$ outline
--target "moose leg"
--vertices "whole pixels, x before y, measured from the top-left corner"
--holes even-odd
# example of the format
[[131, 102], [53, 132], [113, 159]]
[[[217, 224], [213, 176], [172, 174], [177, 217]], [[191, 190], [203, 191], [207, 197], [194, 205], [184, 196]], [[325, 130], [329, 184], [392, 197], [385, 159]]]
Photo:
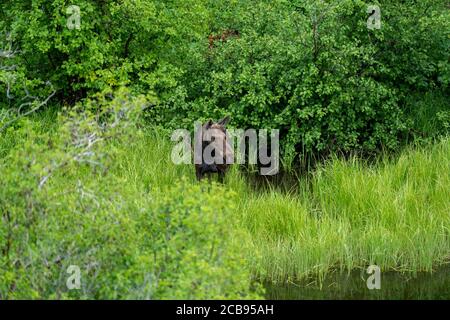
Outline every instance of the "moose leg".
[[219, 171], [218, 173], [218, 177], [219, 183], [223, 184], [224, 183], [225, 173], [223, 171]]
[[196, 168], [195, 167], [195, 172], [197, 180], [200, 181], [201, 181], [202, 177], [202, 174], [200, 169]]

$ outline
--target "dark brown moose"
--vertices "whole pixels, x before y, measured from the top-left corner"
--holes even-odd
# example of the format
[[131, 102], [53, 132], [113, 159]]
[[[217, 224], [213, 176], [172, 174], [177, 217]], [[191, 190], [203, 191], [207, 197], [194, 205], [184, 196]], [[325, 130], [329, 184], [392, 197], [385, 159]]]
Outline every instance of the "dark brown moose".
[[225, 175], [231, 163], [233, 163], [233, 151], [229, 143], [229, 137], [227, 136], [226, 125], [230, 122], [230, 117], [228, 116], [215, 123], [211, 120], [202, 125], [202, 127], [196, 132], [194, 153], [196, 177], [200, 181], [207, 175], [210, 182], [211, 180], [211, 175], [217, 172], [219, 182], [223, 183]]

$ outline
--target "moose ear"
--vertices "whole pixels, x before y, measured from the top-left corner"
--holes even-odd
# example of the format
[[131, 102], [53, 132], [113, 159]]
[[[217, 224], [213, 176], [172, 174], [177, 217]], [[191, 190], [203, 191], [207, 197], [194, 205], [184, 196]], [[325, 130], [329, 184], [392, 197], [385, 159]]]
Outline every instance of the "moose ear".
[[208, 130], [210, 128], [213, 123], [213, 122], [211, 119], [209, 120], [203, 125], [203, 129], [206, 130]]
[[227, 116], [225, 117], [218, 122], [218, 124], [224, 126], [224, 127], [229, 123], [231, 119], [230, 116]]

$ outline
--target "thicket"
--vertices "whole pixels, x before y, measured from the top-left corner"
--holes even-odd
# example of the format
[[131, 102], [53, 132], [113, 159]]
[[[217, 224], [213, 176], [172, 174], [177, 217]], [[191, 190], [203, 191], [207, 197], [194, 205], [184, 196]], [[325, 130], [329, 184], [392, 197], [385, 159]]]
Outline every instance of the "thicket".
[[[65, 11], [72, 3], [62, 0], [45, 0], [9, 1], [0, 8], [0, 28], [3, 32], [2, 47], [15, 51], [14, 57], [0, 57], [4, 66], [0, 72], [0, 89], [10, 94], [0, 96], [0, 104], [14, 110], [20, 106], [25, 86], [30, 96], [48, 96], [52, 92], [48, 80], [56, 91], [53, 101], [70, 104], [104, 89], [129, 86], [133, 92], [144, 94], [151, 103], [147, 115], [149, 121], [170, 128], [191, 127], [194, 121], [231, 114], [234, 126], [241, 128], [281, 128], [283, 160], [288, 165], [299, 154], [323, 155], [336, 150], [373, 152], [382, 148], [394, 149], [410, 138], [432, 135], [417, 119], [422, 114], [411, 97], [429, 96], [445, 101], [440, 108], [433, 108], [434, 98], [426, 106], [429, 118], [439, 132], [448, 132], [449, 116], [448, 104], [450, 76], [450, 15], [447, 0], [366, 2], [357, 0], [331, 1], [294, 0], [258, 1], [219, 1], [207, 0], [77, 1], [80, 11], [80, 29], [68, 29], [67, 22], [71, 15]], [[367, 28], [368, 5], [379, 5], [381, 12], [381, 29]], [[24, 106], [19, 112], [24, 112], [31, 106]]]

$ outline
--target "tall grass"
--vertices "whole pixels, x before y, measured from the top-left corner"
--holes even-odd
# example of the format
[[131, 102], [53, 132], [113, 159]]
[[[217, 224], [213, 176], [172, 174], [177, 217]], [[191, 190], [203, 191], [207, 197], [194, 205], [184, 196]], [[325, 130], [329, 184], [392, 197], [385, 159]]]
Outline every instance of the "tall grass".
[[248, 196], [242, 201], [240, 209], [243, 221], [242, 225], [251, 233], [255, 249], [262, 252], [263, 256], [254, 271], [265, 280], [281, 281], [293, 278], [301, 278], [312, 274], [323, 276], [332, 269], [348, 270], [375, 264], [386, 270], [411, 271], [432, 271], [434, 267], [450, 257], [450, 139], [445, 139], [431, 147], [419, 150], [411, 148], [403, 153], [396, 161], [382, 160], [375, 166], [370, 167], [357, 159], [346, 161], [335, 158], [316, 170], [309, 186], [307, 181], [298, 181], [306, 192], [287, 195], [272, 192]]
[[[446, 138], [427, 148], [409, 148], [394, 160], [384, 156], [374, 165], [369, 165], [358, 159], [343, 160], [335, 158], [320, 166], [309, 179], [299, 179], [297, 191], [288, 193], [277, 191], [275, 187], [265, 191], [255, 191], [235, 167], [230, 171], [224, 188], [236, 190], [239, 199], [234, 217], [248, 234], [253, 249], [246, 254], [253, 262], [253, 273], [261, 279], [279, 282], [291, 279], [299, 279], [313, 275], [322, 277], [332, 270], [348, 271], [375, 263], [384, 270], [412, 271], [432, 271], [434, 267], [446, 261], [450, 256], [450, 139]], [[124, 149], [124, 155], [117, 160], [117, 172], [138, 188], [168, 185], [185, 175], [195, 184], [193, 167], [185, 165], [176, 166], [170, 161], [171, 145], [165, 136], [152, 129], [147, 131], [142, 140]]]
[[[376, 263], [384, 270], [413, 271], [432, 271], [433, 267], [444, 262], [450, 255], [450, 141], [448, 137], [428, 148], [409, 148], [394, 160], [384, 157], [375, 165], [370, 166], [355, 158], [346, 161], [334, 158], [317, 169], [309, 180], [299, 179], [296, 193], [283, 193], [274, 188], [261, 192], [252, 189], [235, 167], [228, 176], [225, 188], [231, 188], [239, 194], [239, 201], [235, 214], [240, 226], [249, 233], [253, 250], [248, 252], [248, 257], [254, 261], [253, 273], [263, 280], [282, 281], [316, 275], [323, 277], [328, 272], [335, 269], [346, 271]], [[124, 154], [117, 162], [118, 173], [125, 177], [138, 188], [147, 188], [171, 184], [182, 176], [187, 176], [195, 184], [192, 166], [176, 166], [170, 161], [171, 143], [156, 130], [148, 130], [146, 136], [134, 145], [124, 149]]]

